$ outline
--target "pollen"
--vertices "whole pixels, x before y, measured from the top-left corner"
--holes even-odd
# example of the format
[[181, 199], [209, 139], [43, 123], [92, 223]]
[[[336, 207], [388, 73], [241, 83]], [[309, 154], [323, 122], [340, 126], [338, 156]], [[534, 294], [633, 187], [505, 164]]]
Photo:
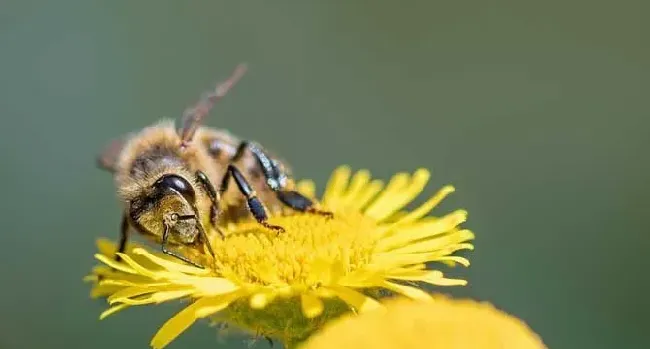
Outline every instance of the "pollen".
[[353, 270], [370, 262], [377, 240], [377, 226], [374, 221], [358, 213], [342, 213], [333, 218], [310, 214], [301, 214], [271, 218], [270, 223], [284, 228], [285, 232], [279, 233], [261, 228], [257, 222], [248, 222], [235, 227], [225, 240], [214, 239], [212, 243], [215, 254], [214, 267], [224, 277], [242, 282], [267, 286], [286, 286], [299, 284], [308, 287], [315, 287], [329, 282], [323, 271], [323, 266], [333, 267], [336, 263], [346, 270]]

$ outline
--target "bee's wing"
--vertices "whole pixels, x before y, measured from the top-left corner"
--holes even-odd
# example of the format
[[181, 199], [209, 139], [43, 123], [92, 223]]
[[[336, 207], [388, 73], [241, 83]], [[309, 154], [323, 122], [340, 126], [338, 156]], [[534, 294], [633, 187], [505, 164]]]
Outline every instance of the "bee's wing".
[[126, 138], [122, 138], [120, 139], [116, 139], [106, 146], [104, 148], [101, 153], [97, 157], [97, 165], [101, 168], [111, 172], [115, 172], [116, 168], [116, 164], [119, 156], [126, 142]]

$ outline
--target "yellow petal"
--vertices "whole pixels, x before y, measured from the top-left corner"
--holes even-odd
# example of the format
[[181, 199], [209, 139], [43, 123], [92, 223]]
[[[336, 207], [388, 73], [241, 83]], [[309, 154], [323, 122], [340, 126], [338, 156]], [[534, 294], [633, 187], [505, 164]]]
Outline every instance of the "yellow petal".
[[418, 196], [425, 186], [429, 179], [430, 175], [429, 171], [425, 169], [418, 169], [408, 181], [401, 186], [398, 179], [393, 189], [390, 182], [389, 185], [382, 196], [376, 200], [378, 207], [370, 207], [365, 213], [379, 221], [383, 221], [404, 207]]
[[126, 297], [112, 299], [111, 303], [122, 303], [132, 305], [157, 304], [165, 302], [170, 300], [183, 298], [190, 295], [193, 291], [190, 289], [183, 289], [185, 290], [163, 291], [157, 292], [148, 294], [148, 295], [136, 298], [124, 298]]
[[92, 298], [103, 298], [115, 292], [120, 290], [122, 287], [116, 286], [109, 286], [99, 285], [101, 286], [96, 286], [91, 289], [90, 296]]
[[[141, 280], [133, 281], [125, 278], [123, 279], [105, 279], [98, 282], [99, 285], [106, 286], [134, 287], [161, 287], [170, 283], [168, 282], [157, 282], [147, 278], [141, 278]], [[126, 276], [131, 276], [129, 275], [123, 275]]]
[[466, 258], [458, 256], [441, 256], [436, 258], [437, 261], [452, 261], [456, 263], [460, 264], [466, 267], [470, 266], [470, 261]]
[[433, 279], [435, 278], [421, 280], [421, 281], [437, 286], [463, 286], [467, 285], [467, 281], [466, 280], [458, 279], [452, 279], [446, 278], [442, 277], [444, 278], [439, 278]]
[[356, 201], [359, 195], [368, 183], [370, 179], [370, 172], [366, 170], [359, 170], [352, 178], [350, 184], [346, 193], [341, 199], [341, 205], [346, 207], [352, 202]]
[[153, 279], [157, 279], [161, 278], [161, 272], [155, 272], [144, 267], [138, 263], [130, 256], [126, 254], [118, 253], [122, 260], [132, 268], [139, 274], [144, 275]]
[[435, 207], [447, 196], [456, 190], [453, 186], [446, 186], [441, 189], [432, 197], [416, 209], [402, 217], [396, 224], [405, 224], [413, 222], [418, 219], [421, 218], [428, 213]]
[[303, 293], [301, 296], [301, 303], [303, 314], [308, 318], [314, 318], [320, 315], [323, 311], [324, 305], [320, 298], [310, 293]]
[[107, 300], [111, 305], [117, 301], [115, 300], [131, 298], [154, 292], [157, 289], [146, 287], [127, 287], [116, 292], [111, 295]]
[[203, 307], [212, 305], [213, 300], [209, 298], [202, 298], [182, 310], [166, 322], [159, 330], [153, 338], [150, 344], [155, 349], [160, 349], [166, 346], [179, 335], [192, 325], [197, 319], [196, 312]]
[[175, 283], [191, 286], [195, 289], [195, 296], [218, 296], [232, 292], [240, 288], [240, 287], [228, 279], [216, 277], [194, 277], [186, 276], [182, 277], [173, 278]]
[[413, 225], [405, 227], [401, 226], [394, 231], [389, 229], [385, 235], [394, 234], [380, 240], [377, 247], [378, 251], [387, 251], [401, 247], [415, 241], [431, 237], [445, 233], [462, 223], [467, 219], [467, 212], [463, 210], [457, 210], [437, 220]]
[[127, 266], [122, 263], [118, 262], [111, 258], [109, 258], [101, 254], [95, 254], [94, 257], [103, 263], [117, 270], [130, 274], [137, 274], [137, 272], [133, 269]]
[[351, 169], [347, 166], [339, 166], [334, 172], [330, 178], [326, 187], [324, 195], [322, 200], [323, 204], [327, 206], [334, 207], [346, 189], [351, 172]]
[[424, 301], [431, 301], [432, 299], [430, 295], [421, 289], [414, 287], [403, 285], [398, 284], [386, 281], [381, 285], [388, 289], [408, 297], [412, 299]]
[[196, 318], [203, 318], [214, 314], [224, 309], [230, 305], [230, 303], [241, 295], [240, 292], [232, 292], [232, 293], [225, 295], [217, 297], [211, 297], [212, 304], [203, 306], [196, 311]]
[[401, 195], [401, 191], [409, 184], [410, 174], [402, 172], [397, 174], [392, 177], [387, 186], [372, 203], [364, 210], [364, 214], [376, 220], [380, 221], [385, 217], [398, 210], [402, 207], [395, 199]]
[[419, 281], [438, 286], [463, 286], [467, 284], [467, 281], [459, 279], [451, 279], [445, 278], [443, 272], [436, 270], [414, 270], [409, 273], [391, 273], [386, 275], [386, 279], [391, 279], [409, 281]]
[[271, 302], [276, 298], [277, 294], [274, 290], [265, 290], [259, 292], [252, 295], [249, 301], [251, 308], [256, 309], [263, 309]]
[[329, 286], [325, 288], [335, 293], [334, 294], [359, 312], [363, 312], [379, 308], [381, 307], [380, 303], [375, 300], [360, 293], [359, 292], [349, 288], [340, 286]]
[[462, 235], [457, 232], [452, 232], [452, 233], [443, 235], [420, 241], [411, 243], [411, 244], [392, 250], [391, 253], [423, 253], [430, 252], [444, 248], [454, 247], [453, 251], [446, 251], [449, 253], [462, 249], [470, 249], [474, 246], [470, 244], [460, 244], [464, 241]]
[[314, 198], [316, 194], [316, 187], [314, 181], [310, 180], [302, 180], [297, 183], [296, 187], [297, 191], [306, 196], [310, 198]]
[[109, 316], [118, 312], [130, 306], [131, 305], [125, 304], [121, 304], [113, 306], [101, 313], [99, 319], [102, 320]]
[[420, 280], [423, 278], [438, 278], [443, 277], [443, 273], [441, 271], [435, 270], [408, 269], [402, 269], [396, 268], [385, 275], [386, 279], [411, 280]]
[[101, 238], [97, 239], [96, 244], [98, 251], [102, 254], [106, 256], [112, 257], [115, 253], [117, 250], [117, 245], [112, 241], [108, 239], [104, 238]]
[[384, 185], [384, 182], [380, 180], [373, 180], [359, 193], [354, 201], [348, 202], [349, 208], [355, 210], [361, 210], [372, 201], [375, 197], [382, 189]]
[[148, 259], [152, 262], [171, 272], [175, 272], [196, 275], [206, 275], [211, 272], [207, 269], [198, 268], [190, 265], [178, 263], [163, 259], [150, 253], [142, 248], [136, 248], [133, 250], [133, 254], [142, 256]]
[[373, 266], [378, 269], [385, 269], [397, 266], [402, 266], [406, 265], [424, 263], [436, 261], [442, 262], [445, 261], [452, 261], [460, 264], [466, 267], [470, 265], [469, 260], [463, 257], [457, 256], [447, 256], [436, 251], [437, 252], [425, 253], [401, 254], [392, 254], [386, 253], [376, 256], [373, 261]]

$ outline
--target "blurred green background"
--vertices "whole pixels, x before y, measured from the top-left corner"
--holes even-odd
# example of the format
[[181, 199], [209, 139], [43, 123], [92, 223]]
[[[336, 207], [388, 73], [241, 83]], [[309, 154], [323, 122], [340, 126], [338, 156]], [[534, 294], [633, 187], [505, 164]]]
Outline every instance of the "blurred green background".
[[[470, 211], [468, 226], [478, 234], [471, 268], [452, 272], [470, 280], [469, 287], [443, 291], [489, 301], [527, 321], [552, 348], [647, 348], [650, 304], [647, 253], [650, 247], [649, 223], [650, 73], [648, 1], [331, 1], [161, 1], [1, 0], [0, 5], [0, 80], [2, 219], [0, 278], [0, 348], [146, 348], [155, 330], [179, 307], [167, 306], [132, 310], [100, 322], [96, 319], [105, 304], [88, 299], [89, 286], [80, 280], [93, 266], [94, 240], [100, 236], [117, 237], [120, 213], [109, 174], [94, 168], [94, 156], [110, 139], [165, 117], [175, 117], [242, 60], [251, 68], [242, 82], [212, 113], [207, 124], [227, 128], [244, 137], [257, 140], [290, 159], [300, 177], [312, 177], [323, 186], [332, 168], [345, 162], [386, 179], [394, 172], [425, 166], [434, 172], [428, 193], [447, 183], [455, 184], [457, 191], [436, 213], [463, 207]], [[198, 323], [168, 348], [246, 348], [241, 337], [218, 342], [215, 329]]]

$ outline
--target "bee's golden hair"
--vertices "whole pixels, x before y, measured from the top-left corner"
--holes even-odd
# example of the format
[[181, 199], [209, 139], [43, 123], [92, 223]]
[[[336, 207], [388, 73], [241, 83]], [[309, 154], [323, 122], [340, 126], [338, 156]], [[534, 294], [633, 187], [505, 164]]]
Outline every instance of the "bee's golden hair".
[[[116, 165], [115, 179], [118, 190], [118, 195], [124, 202], [128, 202], [150, 191], [153, 184], [163, 175], [173, 173], [185, 179], [194, 189], [197, 200], [197, 208], [204, 213], [209, 209], [210, 202], [197, 180], [196, 175], [187, 168], [200, 169], [210, 178], [218, 178], [219, 172], [206, 150], [199, 142], [192, 142], [186, 149], [180, 150], [181, 139], [178, 134], [173, 121], [169, 120], [163, 120], [157, 123], [131, 135], [126, 142], [117, 160]], [[181, 166], [173, 164], [160, 164], [151, 171], [142, 176], [136, 176], [130, 172], [134, 163], [154, 147], [169, 149], [178, 154], [188, 166]]]

